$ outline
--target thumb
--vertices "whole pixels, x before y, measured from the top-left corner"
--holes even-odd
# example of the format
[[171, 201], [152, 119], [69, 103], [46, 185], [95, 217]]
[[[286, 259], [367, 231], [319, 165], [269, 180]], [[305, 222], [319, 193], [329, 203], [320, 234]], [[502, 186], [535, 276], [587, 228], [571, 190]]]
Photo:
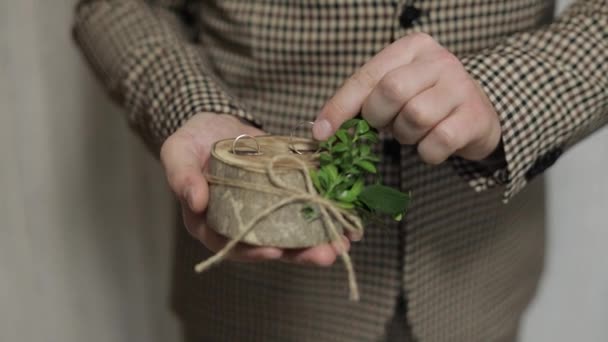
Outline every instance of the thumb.
[[198, 149], [192, 138], [184, 134], [178, 132], [167, 139], [163, 145], [161, 151], [161, 161], [164, 168], [168, 183], [171, 189], [179, 199], [188, 204], [191, 210], [196, 213], [204, 211], [207, 206], [208, 200], [208, 185], [202, 171], [203, 166], [205, 165], [210, 153]]

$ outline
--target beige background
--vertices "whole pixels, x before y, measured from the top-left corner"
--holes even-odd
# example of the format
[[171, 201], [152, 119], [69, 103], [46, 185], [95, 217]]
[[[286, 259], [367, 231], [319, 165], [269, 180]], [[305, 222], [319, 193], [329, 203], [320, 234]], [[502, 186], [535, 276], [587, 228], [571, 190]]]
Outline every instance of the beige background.
[[[167, 309], [168, 278], [171, 255], [171, 200], [164, 185], [160, 168], [126, 127], [119, 110], [109, 103], [83, 63], [69, 38], [73, 0], [0, 0], [0, 341], [100, 342], [105, 341], [176, 341], [177, 325]], [[608, 205], [608, 130], [603, 130], [567, 154], [550, 173], [549, 206], [550, 233], [548, 267], [539, 296], [527, 316], [522, 342], [608, 341], [608, 227], [606, 212]]]

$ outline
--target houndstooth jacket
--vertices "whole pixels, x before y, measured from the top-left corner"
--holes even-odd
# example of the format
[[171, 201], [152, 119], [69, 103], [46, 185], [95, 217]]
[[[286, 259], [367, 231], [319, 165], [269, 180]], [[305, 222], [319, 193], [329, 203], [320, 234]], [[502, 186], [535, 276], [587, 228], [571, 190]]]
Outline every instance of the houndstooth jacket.
[[363, 297], [360, 303], [348, 302], [345, 272], [340, 264], [324, 269], [271, 262], [259, 264], [226, 263], [202, 275], [194, 274], [192, 265], [210, 253], [181, 230], [177, 231], [173, 306], [187, 328], [202, 341], [382, 341], [386, 324], [400, 299], [405, 298], [405, 316], [400, 319], [414, 341], [513, 341], [523, 312], [534, 293], [543, 264], [544, 244], [543, 179], [532, 182], [568, 148], [601, 126], [608, 118], [608, 0], [579, 0], [554, 21], [552, 0], [237, 0], [195, 1], [89, 0], [78, 4], [74, 29], [76, 41], [111, 94], [127, 109], [129, 123], [154, 150], [192, 115], [202, 112], [229, 113], [257, 124], [271, 134], [287, 134], [296, 123], [312, 120], [323, 104], [348, 76], [386, 45], [414, 31], [427, 32], [462, 59], [463, 65], [485, 90], [501, 119], [505, 162], [493, 167], [456, 158], [434, 168], [421, 162], [412, 147], [400, 146], [388, 138], [381, 144], [383, 180], [413, 193], [413, 204], [404, 222], [367, 227], [364, 241], [354, 245], [352, 253]]

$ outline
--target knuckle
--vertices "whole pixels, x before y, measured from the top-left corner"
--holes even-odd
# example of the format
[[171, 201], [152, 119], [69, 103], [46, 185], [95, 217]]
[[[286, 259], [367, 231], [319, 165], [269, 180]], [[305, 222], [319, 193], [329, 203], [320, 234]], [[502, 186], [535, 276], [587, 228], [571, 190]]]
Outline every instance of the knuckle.
[[438, 125], [432, 132], [433, 137], [436, 143], [443, 148], [448, 149], [452, 151], [458, 148], [457, 140], [455, 135], [453, 131], [447, 127], [443, 125]]
[[427, 33], [423, 32], [416, 32], [409, 35], [409, 36], [411, 40], [414, 44], [424, 46], [433, 45], [437, 44], [433, 37]]
[[445, 73], [449, 73], [450, 78], [462, 78], [462, 76], [466, 74], [459, 59], [453, 54], [449, 51], [445, 49], [442, 49], [436, 53], [434, 59], [438, 65], [441, 71]]
[[404, 119], [411, 125], [416, 128], [426, 128], [432, 125], [431, 118], [424, 102], [414, 99], [408, 103], [404, 109]]
[[373, 111], [370, 106], [367, 102], [362, 106], [361, 113], [362, 118], [366, 120], [373, 126], [374, 122], [374, 118]]
[[394, 73], [389, 73], [382, 79], [379, 85], [379, 89], [382, 94], [388, 99], [392, 101], [398, 101], [403, 98], [406, 93], [407, 89], [405, 84], [399, 76]]
[[460, 61], [456, 56], [446, 49], [442, 48], [437, 52], [435, 57], [437, 62], [441, 64], [442, 66], [447, 67], [458, 67], [462, 66]]
[[369, 124], [371, 126], [379, 129], [387, 125], [387, 123], [383, 117], [379, 116], [376, 115], [376, 110], [375, 110], [373, 105], [368, 102], [366, 102], [363, 106], [361, 110], [361, 115]]

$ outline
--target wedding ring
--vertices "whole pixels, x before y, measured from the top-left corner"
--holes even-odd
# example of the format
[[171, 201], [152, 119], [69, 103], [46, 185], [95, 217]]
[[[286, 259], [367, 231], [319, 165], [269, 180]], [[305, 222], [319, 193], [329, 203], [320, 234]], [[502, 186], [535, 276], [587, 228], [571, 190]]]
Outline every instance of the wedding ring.
[[[261, 155], [262, 153], [260, 150], [260, 146], [256, 138], [248, 134], [241, 134], [235, 138], [232, 144], [232, 148], [231, 151], [233, 154], [240, 155]], [[237, 142], [244, 139], [251, 139], [255, 142], [256, 146], [257, 147], [253, 150], [238, 150], [237, 147]], [[251, 148], [251, 147], [244, 145], [247, 147]]]
[[306, 122], [301, 122], [296, 125], [291, 131], [291, 133], [289, 139], [289, 149], [293, 152], [301, 155], [305, 153], [315, 153], [319, 152], [319, 148], [313, 149], [301, 149], [303, 148], [298, 149], [294, 143], [294, 139], [296, 130], [304, 125], [309, 125], [312, 127], [314, 124], [314, 122], [310, 121]]

